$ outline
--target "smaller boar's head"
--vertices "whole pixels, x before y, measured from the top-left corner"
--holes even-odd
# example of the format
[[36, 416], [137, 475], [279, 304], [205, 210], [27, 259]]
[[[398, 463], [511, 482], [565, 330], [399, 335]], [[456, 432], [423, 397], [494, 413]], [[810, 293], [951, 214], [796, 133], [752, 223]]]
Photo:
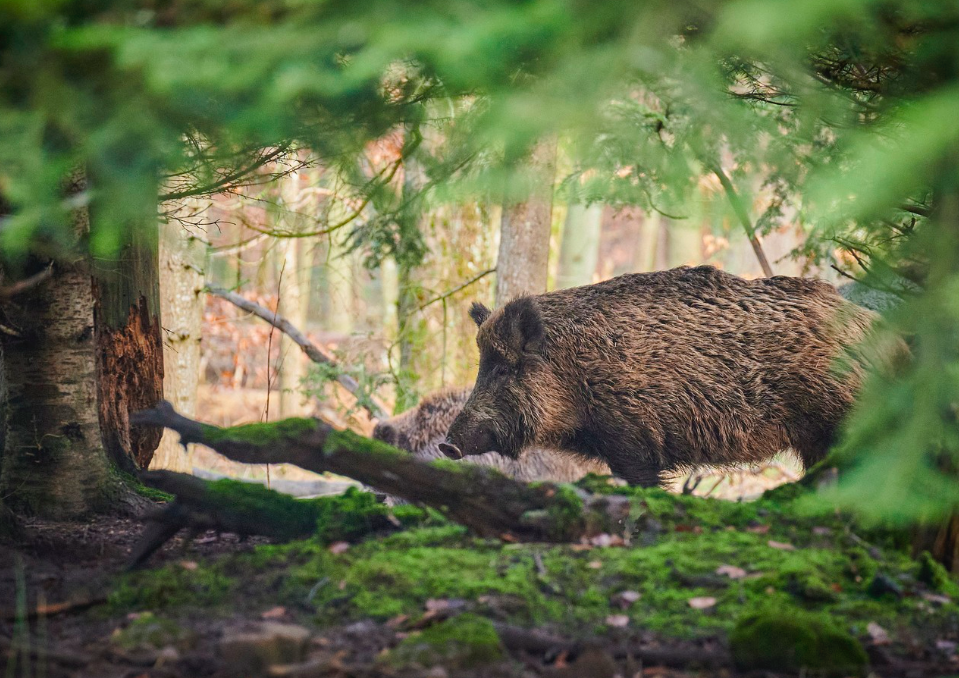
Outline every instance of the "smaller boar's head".
[[512, 458], [517, 458], [522, 449], [535, 441], [544, 398], [534, 396], [544, 370], [545, 333], [541, 315], [533, 298], [523, 297], [509, 303], [495, 313], [475, 302], [468, 313], [478, 326], [477, 342], [480, 352], [479, 370], [474, 388], [462, 411], [450, 427], [446, 442], [439, 447], [448, 457], [457, 458], [495, 451]]

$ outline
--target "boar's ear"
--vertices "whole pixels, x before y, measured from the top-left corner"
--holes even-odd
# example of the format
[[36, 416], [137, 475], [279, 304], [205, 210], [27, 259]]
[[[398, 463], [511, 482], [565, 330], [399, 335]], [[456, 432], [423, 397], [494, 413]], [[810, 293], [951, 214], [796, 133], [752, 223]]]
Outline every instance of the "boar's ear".
[[508, 317], [509, 337], [510, 346], [515, 350], [518, 355], [538, 353], [542, 348], [544, 337], [544, 329], [539, 310], [531, 297], [523, 297], [513, 301], [508, 305], [506, 313]]
[[478, 327], [484, 323], [489, 317], [491, 314], [491, 310], [484, 305], [478, 302], [473, 302], [469, 310], [469, 314]]

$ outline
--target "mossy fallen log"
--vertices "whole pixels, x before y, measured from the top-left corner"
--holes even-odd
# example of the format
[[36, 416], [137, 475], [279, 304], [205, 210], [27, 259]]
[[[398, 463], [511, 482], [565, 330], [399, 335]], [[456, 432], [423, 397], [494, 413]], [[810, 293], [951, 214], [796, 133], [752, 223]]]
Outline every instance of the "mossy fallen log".
[[428, 517], [423, 509], [409, 505], [392, 508], [377, 500], [374, 495], [351, 488], [343, 495], [300, 500], [258, 485], [229, 480], [206, 481], [190, 475], [166, 471], [144, 472], [141, 477], [145, 484], [175, 496], [175, 501], [147, 517], [149, 526], [132, 552], [128, 566], [137, 567], [165, 543], [184, 528], [195, 534], [210, 529], [244, 536], [265, 536], [278, 541], [287, 541], [312, 537], [324, 542], [353, 541], [375, 532], [387, 532], [411, 525], [423, 523]]
[[352, 478], [378, 490], [438, 510], [446, 517], [471, 529], [481, 536], [513, 541], [570, 542], [602, 533], [622, 532], [631, 505], [627, 497], [587, 495], [571, 487], [546, 483], [526, 484], [512, 480], [491, 469], [447, 461], [424, 462], [384, 443], [347, 431], [339, 431], [321, 421], [310, 419], [290, 419], [278, 422], [223, 428], [202, 424], [179, 414], [165, 401], [156, 408], [135, 414], [130, 420], [137, 425], [163, 426], [178, 433], [183, 444], [195, 443], [205, 445], [234, 461], [258, 464], [289, 463], [317, 473], [330, 472]]

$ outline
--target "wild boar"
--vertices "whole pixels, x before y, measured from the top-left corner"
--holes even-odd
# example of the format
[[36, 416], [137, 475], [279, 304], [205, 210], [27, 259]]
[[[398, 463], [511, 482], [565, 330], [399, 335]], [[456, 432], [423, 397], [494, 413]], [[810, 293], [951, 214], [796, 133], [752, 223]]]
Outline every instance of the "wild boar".
[[[791, 447], [807, 467], [822, 459], [834, 440], [837, 428], [852, 404], [863, 375], [864, 359], [844, 350], [863, 339], [877, 314], [845, 301], [830, 283], [782, 276], [749, 281], [705, 266], [642, 274], [627, 274], [602, 283], [516, 299], [494, 311], [475, 303], [469, 313], [478, 326], [479, 369], [475, 387], [440, 448], [452, 459], [495, 451], [514, 458], [528, 446], [564, 448], [607, 463], [614, 474], [631, 483], [646, 486], [660, 485], [666, 473], [701, 466], [758, 462]], [[843, 369], [837, 368], [837, 359], [845, 354]]]
[[[443, 390], [425, 397], [418, 406], [401, 414], [380, 422], [374, 428], [373, 437], [410, 452], [418, 458], [429, 459], [445, 458], [438, 445], [445, 441], [450, 425], [463, 409], [471, 391], [470, 387]], [[493, 467], [506, 475], [525, 482], [536, 481], [573, 482], [590, 473], [601, 475], [610, 475], [608, 465], [595, 460], [580, 458], [576, 455], [556, 450], [533, 448], [527, 450], [518, 458], [514, 459], [492, 452], [471, 457], [467, 463]]]

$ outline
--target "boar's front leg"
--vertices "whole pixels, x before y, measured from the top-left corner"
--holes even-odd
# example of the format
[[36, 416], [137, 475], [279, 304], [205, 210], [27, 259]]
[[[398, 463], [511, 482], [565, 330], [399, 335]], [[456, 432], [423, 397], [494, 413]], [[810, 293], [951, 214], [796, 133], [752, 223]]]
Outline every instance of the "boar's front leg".
[[663, 469], [654, 465], [625, 461], [618, 462], [613, 460], [609, 460], [609, 465], [613, 474], [631, 485], [636, 485], [642, 487], [661, 487], [663, 480]]

